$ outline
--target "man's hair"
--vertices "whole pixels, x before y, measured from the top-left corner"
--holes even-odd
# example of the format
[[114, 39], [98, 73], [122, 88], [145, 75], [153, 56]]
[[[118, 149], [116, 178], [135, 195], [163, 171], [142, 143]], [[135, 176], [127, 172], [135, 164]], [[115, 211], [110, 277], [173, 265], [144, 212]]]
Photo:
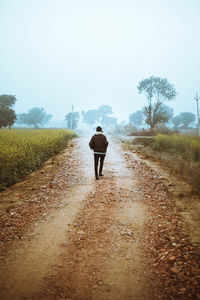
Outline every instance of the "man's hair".
[[103, 132], [102, 129], [102, 127], [98, 126], [97, 125], [96, 131], [99, 132]]

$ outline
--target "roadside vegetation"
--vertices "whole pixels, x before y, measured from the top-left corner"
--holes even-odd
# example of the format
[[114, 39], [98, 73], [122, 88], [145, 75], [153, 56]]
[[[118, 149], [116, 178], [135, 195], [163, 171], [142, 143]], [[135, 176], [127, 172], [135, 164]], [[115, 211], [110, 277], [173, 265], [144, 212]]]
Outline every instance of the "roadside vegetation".
[[138, 137], [124, 143], [124, 147], [135, 152], [145, 154], [144, 158], [153, 158], [157, 160], [162, 163], [176, 173], [182, 178], [188, 182], [192, 185], [192, 192], [196, 193], [200, 193], [200, 137], [184, 136], [176, 134], [169, 135], [163, 134], [159, 134], [154, 137], [148, 138], [142, 137]]
[[28, 129], [20, 129], [12, 130], [6, 129], [0, 131], [0, 190], [3, 190], [15, 183], [23, 179], [26, 175], [39, 168], [44, 161], [57, 154], [67, 146], [68, 141], [76, 136], [75, 131], [60, 129], [61, 130], [45, 129], [36, 130]]
[[178, 134], [168, 135], [160, 134], [155, 137], [155, 140], [153, 145], [156, 150], [163, 151], [169, 151], [180, 154], [185, 159], [189, 161], [196, 162], [200, 162], [200, 138], [196, 137], [186, 136], [176, 135]]

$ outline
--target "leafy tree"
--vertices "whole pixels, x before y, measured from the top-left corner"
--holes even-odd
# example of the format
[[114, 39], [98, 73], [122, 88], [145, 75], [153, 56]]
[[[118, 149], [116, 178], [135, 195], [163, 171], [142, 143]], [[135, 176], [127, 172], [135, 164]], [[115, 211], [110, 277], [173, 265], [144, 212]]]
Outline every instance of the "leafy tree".
[[178, 128], [182, 123], [182, 121], [180, 115], [175, 116], [173, 119], [172, 117], [172, 121], [174, 125], [174, 129], [177, 130], [178, 130]]
[[162, 107], [165, 111], [168, 116], [169, 116], [169, 120], [173, 118], [174, 111], [173, 108], [172, 108], [165, 104], [160, 105], [162, 106]]
[[9, 126], [9, 128], [13, 125], [17, 118], [17, 117], [14, 110], [10, 108], [15, 104], [16, 100], [16, 97], [12, 95], [1, 95], [0, 98], [0, 128]]
[[18, 118], [17, 123], [20, 124], [33, 125], [35, 129], [36, 128], [39, 128], [39, 125], [43, 125], [48, 122], [49, 122], [52, 117], [52, 115], [46, 113], [44, 109], [36, 107], [29, 110], [28, 113], [18, 114]]
[[143, 121], [143, 111], [139, 110], [135, 112], [130, 115], [129, 114], [129, 119], [130, 123], [134, 125], [137, 129], [142, 125]]
[[99, 121], [100, 115], [99, 116], [99, 111], [96, 109], [92, 109], [94, 110], [89, 110], [85, 113], [83, 115], [83, 122], [87, 123], [88, 125], [92, 125], [97, 121]]
[[190, 112], [183, 112], [179, 115], [181, 119], [181, 123], [183, 124], [184, 128], [188, 128], [189, 124], [194, 122], [196, 119], [196, 118], [195, 114], [194, 114]]
[[102, 119], [104, 116], [111, 115], [113, 113], [112, 108], [111, 106], [107, 105], [101, 105], [98, 110], [99, 110], [99, 114]]
[[154, 104], [152, 105], [151, 116], [151, 120], [149, 117], [149, 112], [148, 107], [145, 106], [143, 110], [144, 115], [146, 124], [150, 125], [152, 129], [153, 128], [159, 124], [164, 124], [169, 121], [169, 120], [171, 116], [164, 106], [163, 105], [157, 106]]
[[3, 109], [13, 107], [16, 102], [16, 96], [10, 95], [1, 95], [0, 98], [0, 108], [5, 108]]
[[144, 107], [145, 122], [150, 126], [152, 132], [154, 128], [158, 123], [165, 122], [166, 122], [166, 113], [164, 113], [164, 110], [162, 106], [163, 102], [168, 101], [169, 101], [175, 98], [176, 94], [176, 92], [174, 86], [168, 82], [166, 78], [163, 79], [158, 77], [151, 76], [150, 78], [145, 79], [141, 81], [137, 87], [139, 92], [140, 93], [144, 93], [147, 99], [148, 103], [148, 105]]
[[138, 130], [137, 129], [132, 123], [128, 123], [126, 126], [124, 122], [120, 122], [122, 123], [116, 125], [114, 129], [114, 133], [118, 135], [129, 135], [134, 132]]
[[86, 113], [82, 111], [83, 121], [84, 122], [90, 125], [90, 126], [98, 122], [102, 124], [103, 125], [115, 125], [117, 121], [117, 119], [113, 117], [109, 116], [110, 115], [113, 113], [112, 108], [111, 106], [107, 105], [102, 105], [97, 109], [88, 110]]
[[104, 125], [108, 125], [106, 126], [112, 125], [113, 126], [114, 124], [114, 127], [117, 123], [117, 118], [114, 117], [104, 116], [101, 121], [101, 123]]
[[[148, 118], [150, 117], [148, 107], [144, 106], [143, 111], [145, 123], [151, 126], [151, 128], [155, 128], [158, 124], [160, 127], [160, 125], [164, 126], [171, 118], [172, 120], [173, 113], [173, 109], [166, 105], [162, 103], [162, 104], [158, 106], [156, 106], [155, 102], [152, 106], [151, 113], [151, 119]], [[150, 122], [151, 120], [151, 124]]]
[[72, 112], [68, 113], [65, 117], [66, 122], [67, 120], [67, 128], [72, 129], [73, 129], [73, 130], [77, 128], [77, 125], [80, 118], [79, 112]]
[[9, 109], [5, 110], [6, 109], [0, 109], [0, 128], [9, 126], [9, 128], [14, 124], [17, 118], [17, 117], [14, 110], [13, 109]]

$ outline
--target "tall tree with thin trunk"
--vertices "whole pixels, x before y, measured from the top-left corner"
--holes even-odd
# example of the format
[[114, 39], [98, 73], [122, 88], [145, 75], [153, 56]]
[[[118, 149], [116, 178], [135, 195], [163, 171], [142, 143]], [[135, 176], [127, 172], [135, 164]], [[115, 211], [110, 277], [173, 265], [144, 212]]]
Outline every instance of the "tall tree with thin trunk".
[[166, 101], [169, 101], [174, 99], [177, 93], [173, 85], [165, 78], [162, 78], [152, 76], [146, 79], [145, 79], [140, 82], [139, 83], [137, 87], [139, 93], [144, 93], [148, 102], [148, 105], [144, 107], [145, 122], [150, 126], [151, 130], [152, 131], [157, 124], [163, 122], [161, 121], [166, 121], [166, 116], [162, 108], [162, 104]]

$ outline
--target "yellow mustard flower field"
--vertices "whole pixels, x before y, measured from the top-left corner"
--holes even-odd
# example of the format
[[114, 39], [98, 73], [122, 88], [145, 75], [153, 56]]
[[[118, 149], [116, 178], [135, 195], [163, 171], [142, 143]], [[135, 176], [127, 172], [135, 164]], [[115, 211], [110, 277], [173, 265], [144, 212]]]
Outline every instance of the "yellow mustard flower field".
[[40, 129], [36, 130], [32, 129], [14, 129], [12, 130], [6, 129], [4, 130], [0, 130], [0, 190], [3, 190], [13, 184], [21, 180], [28, 174], [34, 171], [40, 167], [42, 163], [54, 155], [57, 154], [67, 146], [68, 141], [76, 136], [75, 132], [70, 130], [60, 129]]

